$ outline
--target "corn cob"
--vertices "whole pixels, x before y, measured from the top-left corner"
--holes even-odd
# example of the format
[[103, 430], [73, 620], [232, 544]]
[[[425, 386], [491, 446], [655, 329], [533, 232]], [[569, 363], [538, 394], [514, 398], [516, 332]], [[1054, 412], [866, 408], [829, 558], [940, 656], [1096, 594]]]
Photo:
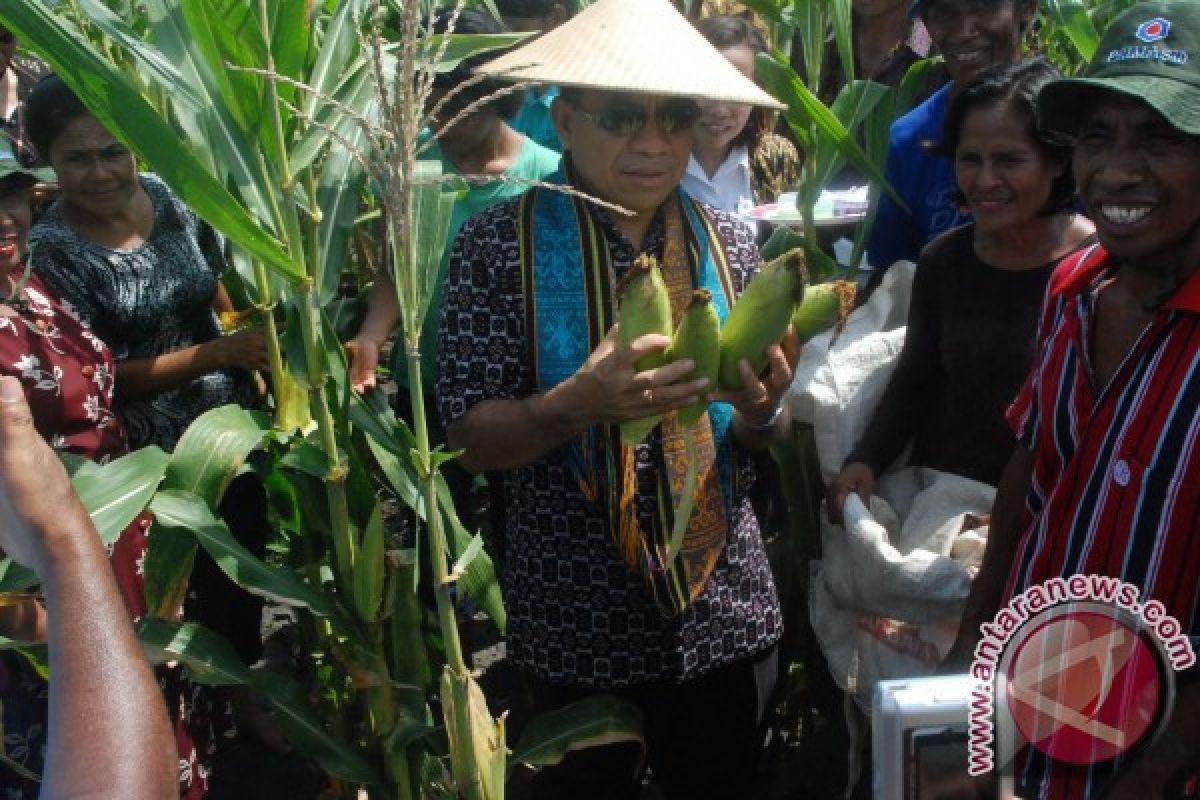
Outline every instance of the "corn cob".
[[[619, 342], [623, 345], [628, 345], [643, 335], [657, 333], [670, 337], [672, 332], [672, 317], [669, 295], [656, 259], [650, 256], [643, 255], [637, 257], [617, 287], [618, 303]], [[667, 364], [665, 352], [655, 352], [642, 357], [635, 365], [635, 369], [640, 372]]]
[[735, 390], [742, 388], [742, 380], [737, 365], [742, 358], [748, 359], [756, 374], [761, 373], [767, 362], [765, 352], [767, 347], [780, 341], [786, 332], [796, 307], [802, 301], [807, 275], [803, 251], [797, 247], [766, 265], [747, 287], [730, 312], [721, 333], [719, 384], [722, 389]]
[[[672, 318], [669, 295], [656, 259], [643, 255], [635, 259], [629, 270], [617, 287], [618, 305], [618, 341], [626, 346], [643, 335], [657, 333], [670, 337], [672, 332]], [[656, 416], [620, 423], [622, 440], [628, 444], [635, 444], [643, 440], [661, 420], [661, 416]], [[633, 366], [639, 372], [659, 367], [668, 362], [664, 351], [656, 351], [640, 358]]]
[[[720, 360], [720, 321], [712, 302], [712, 293], [706, 289], [698, 289], [693, 292], [692, 298], [675, 333], [672, 344], [668, 351], [668, 361], [672, 362], [687, 358], [692, 359], [695, 365], [691, 378], [708, 378], [710, 390], [715, 389]], [[697, 421], [707, 408], [707, 401], [702, 400], [677, 412], [680, 426], [689, 426]]]
[[850, 281], [839, 280], [805, 287], [803, 299], [793, 314], [792, 323], [800, 344], [806, 343], [817, 334], [833, 326], [835, 330], [835, 336], [844, 328], [847, 316], [853, 307], [857, 291], [856, 285]]

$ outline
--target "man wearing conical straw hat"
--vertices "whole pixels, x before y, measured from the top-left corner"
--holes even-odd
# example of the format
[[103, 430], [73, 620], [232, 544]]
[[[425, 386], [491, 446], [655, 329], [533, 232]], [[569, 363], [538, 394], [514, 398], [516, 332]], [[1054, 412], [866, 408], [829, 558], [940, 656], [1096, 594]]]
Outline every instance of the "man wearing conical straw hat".
[[[741, 391], [716, 393], [686, 360], [639, 372], [634, 363], [667, 347], [668, 337], [651, 334], [622, 345], [616, 327], [616, 288], [640, 254], [657, 259], [677, 321], [697, 289], [707, 289], [722, 319], [760, 264], [752, 233], [730, 215], [701, 206], [679, 191], [701, 100], [779, 106], [713, 49], [666, 0], [600, 0], [555, 30], [478, 69], [497, 78], [559, 85], [561, 92], [551, 111], [565, 151], [559, 182], [581, 195], [537, 187], [469, 220], [452, 247], [440, 321], [438, 395], [450, 443], [470, 471], [502, 471], [507, 504], [503, 582], [508, 612], [508, 655], [526, 677], [538, 713], [591, 695], [615, 693], [636, 703], [643, 711], [646, 754], [654, 777], [667, 798], [744, 798], [762, 740], [758, 729], [774, 679], [781, 615], [764, 548], [748, 495], [754, 474], [747, 453], [766, 446], [790, 425], [781, 401], [798, 354], [793, 335], [768, 349], [769, 367], [761, 378], [743, 362]], [[625, 742], [576, 752], [534, 779], [537, 798], [637, 798], [643, 769], [640, 748]], [[662, 421], [636, 446], [623, 443], [618, 423], [656, 417]], [[695, 464], [694, 510], [674, 523], [690, 462]], [[696, 425], [683, 430], [673, 412], [703, 399], [710, 401]]]

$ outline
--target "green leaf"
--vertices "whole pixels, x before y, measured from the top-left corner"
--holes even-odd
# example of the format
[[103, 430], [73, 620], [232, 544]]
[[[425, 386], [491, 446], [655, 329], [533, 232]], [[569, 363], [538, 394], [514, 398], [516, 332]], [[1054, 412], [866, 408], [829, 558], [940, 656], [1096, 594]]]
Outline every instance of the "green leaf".
[[447, 72], [457, 68], [463, 60], [479, 55], [510, 48], [530, 37], [528, 33], [481, 34], [435, 34], [421, 39], [422, 56], [426, 59], [436, 54], [439, 47], [445, 44], [446, 50], [441, 59], [435, 64], [431, 64], [426, 60], [418, 65], [419, 69], [431, 66], [436, 72]]
[[511, 755], [510, 763], [522, 763], [534, 766], [547, 766], [560, 763], [568, 752], [589, 747], [619, 743], [635, 743], [644, 750], [641, 713], [636, 706], [615, 696], [597, 696], [578, 701], [555, 711], [538, 715], [531, 719]]
[[261, 413], [248, 411], [240, 406], [230, 404], [206, 412], [191, 423], [180, 439], [170, 460], [163, 488], [184, 490], [199, 495], [211, 508], [216, 508], [223, 494], [252, 450], [260, 446], [270, 429], [269, 417]]
[[798, 247], [804, 247], [805, 241], [803, 235], [789, 226], [782, 225], [776, 227], [766, 242], [760, 250], [761, 256], [764, 262], [769, 262]]
[[483, 551], [483, 539], [479, 533], [472, 537], [470, 542], [462, 551], [453, 565], [452, 574], [456, 575], [464, 573], [466, 569], [475, 557], [476, 557]]
[[305, 607], [322, 616], [334, 616], [335, 608], [327, 596], [305, 583], [292, 571], [269, 566], [248, 551], [233, 537], [225, 523], [216, 516], [201, 497], [185, 491], [166, 488], [155, 496], [150, 508], [155, 515], [155, 527], [180, 529], [191, 534], [230, 579], [251, 593], [293, 607]]
[[1080, 0], [1045, 0], [1044, 8], [1066, 34], [1078, 52], [1083, 62], [1091, 61], [1099, 44], [1100, 35], [1088, 12], [1087, 6]]
[[154, 445], [130, 453], [105, 465], [99, 465], [78, 471], [72, 483], [105, 544], [115, 542], [128, 525], [146, 508], [162, 480], [168, 464], [168, 455]]
[[116, 43], [140, 65], [139, 73], [152, 79], [160, 86], [172, 92], [172, 100], [185, 102], [193, 109], [201, 109], [203, 101], [170, 60], [151, 47], [129, 28], [125, 21], [114, 13], [99, 0], [74, 0], [77, 6], [99, 30]]
[[830, 17], [830, 25], [843, 74], [848, 82], [854, 82], [856, 78], [853, 50], [852, 21], [853, 16], [851, 0], [827, 0]]
[[233, 647], [224, 637], [195, 623], [176, 623], [152, 617], [145, 617], [137, 624], [136, 633], [150, 664], [158, 665], [173, 661], [182, 663], [197, 682], [212, 686], [246, 685], [251, 681], [250, 671], [241, 661]]
[[144, 593], [149, 614], [157, 617], [172, 618], [177, 615], [183, 604], [194, 562], [197, 545], [195, 538], [186, 531], [163, 525], [156, 520], [148, 532], [147, 549], [144, 564]]
[[197, 159], [190, 144], [166, 123], [121, 71], [105, 60], [80, 33], [50, 11], [42, 0], [24, 0], [19, 3], [0, 3], [0, 22], [49, 63], [103, 125], [156, 170], [193, 210], [233, 241], [295, 281], [303, 278], [299, 267], [282, 248], [278, 241], [263, 231], [222, 184]]
[[358, 749], [333, 737], [309, 703], [307, 693], [300, 685], [281, 675], [263, 670], [252, 670], [251, 681], [253, 688], [272, 705], [276, 717], [288, 739], [298, 750], [312, 758], [330, 775], [352, 783], [379, 785], [382, 780]]
[[[367, 433], [367, 443], [385, 479], [400, 498], [421, 520], [425, 520], [425, 505], [419, 489], [417, 477], [409, 456], [414, 441], [411, 431], [397, 419], [382, 399], [369, 399], [354, 395], [351, 400], [350, 414], [353, 424]], [[506, 615], [493, 561], [485, 551], [472, 559], [459, 583], [502, 633], [506, 626]], [[439, 474], [436, 479], [439, 502], [451, 557], [457, 559], [469, 547], [473, 537], [462, 524], [454, 508], [453, 499], [443, 477]]]
[[353, 580], [354, 603], [360, 619], [367, 622], [373, 622], [378, 619], [383, 597], [385, 572], [384, 531], [380, 504], [376, 503], [365, 529], [361, 548], [354, 565]]
[[301, 752], [313, 758], [332, 775], [351, 782], [377, 784], [379, 777], [356, 749], [334, 739], [314, 713], [303, 688], [287, 678], [267, 671], [251, 670], [242, 664], [230, 643], [218, 634], [193, 623], [178, 624], [147, 617], [138, 624], [137, 633], [149, 660], [156, 665], [174, 660], [186, 666], [194, 679], [205, 685], [249, 685], [270, 703], [289, 741]]
[[[146, 507], [162, 479], [167, 463], [167, 455], [156, 446], [149, 446], [102, 465], [83, 459], [69, 458], [72, 484], [82, 503], [89, 513], [101, 539], [106, 545], [116, 541], [124, 530]], [[5, 558], [0, 564], [0, 592], [13, 592], [22, 591], [38, 584], [38, 578], [31, 570]]]

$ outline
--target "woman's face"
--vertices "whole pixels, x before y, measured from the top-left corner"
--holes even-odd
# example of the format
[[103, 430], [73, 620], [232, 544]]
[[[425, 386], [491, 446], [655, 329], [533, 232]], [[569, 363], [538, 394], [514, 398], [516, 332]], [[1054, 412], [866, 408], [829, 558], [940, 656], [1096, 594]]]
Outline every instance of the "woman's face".
[[1015, 63], [1020, 57], [1022, 32], [1032, 16], [1033, 5], [1027, 0], [933, 0], [922, 7], [922, 17], [934, 44], [944, 57], [947, 70], [956, 83], [965, 84], [985, 68], [999, 64]]
[[28, 189], [23, 187], [17, 188], [0, 181], [0, 273], [6, 273], [20, 266], [24, 261], [31, 222], [31, 214]]
[[125, 210], [132, 201], [139, 187], [136, 164], [133, 154], [117, 140], [91, 115], [83, 115], [72, 120], [52, 142], [49, 149], [48, 160], [56, 171], [64, 202], [76, 209], [101, 218], [113, 216]]
[[1005, 103], [973, 109], [965, 117], [955, 155], [956, 178], [980, 231], [995, 233], [1013, 229], [1029, 223], [1042, 213], [1048, 202], [1054, 180], [1063, 174], [1066, 164], [1048, 158], [1030, 137], [1027, 120], [1022, 113], [1014, 113]]
[[[733, 142], [746, 126], [752, 111], [752, 106], [720, 102], [701, 103], [702, 115], [694, 130], [694, 147], [705, 150], [727, 152]], [[739, 45], [719, 51], [737, 68], [753, 82], [755, 52], [746, 45]]]

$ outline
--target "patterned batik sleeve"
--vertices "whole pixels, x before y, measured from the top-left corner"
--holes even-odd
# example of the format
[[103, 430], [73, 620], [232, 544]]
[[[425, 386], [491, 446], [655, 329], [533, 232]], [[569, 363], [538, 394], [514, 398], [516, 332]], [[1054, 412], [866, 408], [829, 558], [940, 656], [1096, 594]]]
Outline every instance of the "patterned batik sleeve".
[[529, 384], [516, 227], [516, 202], [507, 202], [475, 216], [464, 225], [452, 247], [448, 262], [439, 323], [437, 393], [439, 410], [446, 425], [462, 417], [482, 401], [495, 398], [514, 399], [527, 393]]
[[761, 268], [761, 257], [758, 250], [753, 230], [745, 223], [725, 212], [710, 209], [715, 227], [725, 251], [729, 265], [735, 293], [740, 296], [751, 279]]

